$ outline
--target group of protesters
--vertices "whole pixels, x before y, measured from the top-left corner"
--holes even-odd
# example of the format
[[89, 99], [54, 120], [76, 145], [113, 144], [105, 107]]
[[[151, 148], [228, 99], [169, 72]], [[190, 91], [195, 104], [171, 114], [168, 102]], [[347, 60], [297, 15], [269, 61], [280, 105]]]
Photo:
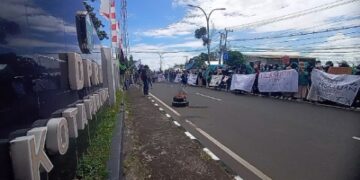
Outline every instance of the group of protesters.
[[[187, 70], [192, 74], [197, 74], [196, 85], [209, 87], [211, 81], [212, 75], [223, 75], [220, 83], [213, 87], [216, 89], [223, 89], [229, 91], [231, 86], [232, 78], [232, 74], [256, 74], [255, 81], [252, 88], [251, 94], [257, 94], [263, 96], [271, 96], [280, 98], [293, 99], [298, 99], [306, 101], [310, 101], [312, 100], [307, 98], [312, 83], [311, 80], [311, 74], [314, 68], [315, 69], [325, 72], [328, 72], [331, 67], [334, 67], [334, 64], [330, 61], [326, 62], [323, 66], [319, 60], [315, 64], [313, 64], [306, 62], [295, 62], [284, 64], [264, 64], [256, 63], [242, 64], [236, 67], [218, 66], [212, 69], [197, 69]], [[259, 74], [263, 72], [268, 72], [285, 70], [289, 70], [294, 68], [298, 73], [298, 93], [282, 92], [260, 92], [258, 88], [258, 84]], [[178, 71], [172, 71], [168, 72], [169, 82], [174, 82], [176, 78], [176, 74], [181, 73]], [[360, 75], [360, 65], [352, 67], [351, 75]], [[357, 95], [352, 105], [359, 107], [360, 105], [360, 94], [358, 90]], [[351, 67], [345, 62], [339, 63], [339, 67]], [[246, 94], [247, 92], [240, 90], [234, 90], [233, 92], [237, 93]], [[325, 103], [336, 104], [336, 103], [324, 100], [321, 102]]]

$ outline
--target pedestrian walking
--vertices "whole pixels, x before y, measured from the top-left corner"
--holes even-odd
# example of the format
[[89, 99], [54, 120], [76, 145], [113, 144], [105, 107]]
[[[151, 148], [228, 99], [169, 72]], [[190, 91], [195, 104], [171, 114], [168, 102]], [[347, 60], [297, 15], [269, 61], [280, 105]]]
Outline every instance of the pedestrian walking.
[[149, 81], [150, 71], [148, 66], [146, 64], [143, 69], [141, 71], [141, 78], [143, 82], [143, 91], [144, 95], [148, 95], [149, 93]]

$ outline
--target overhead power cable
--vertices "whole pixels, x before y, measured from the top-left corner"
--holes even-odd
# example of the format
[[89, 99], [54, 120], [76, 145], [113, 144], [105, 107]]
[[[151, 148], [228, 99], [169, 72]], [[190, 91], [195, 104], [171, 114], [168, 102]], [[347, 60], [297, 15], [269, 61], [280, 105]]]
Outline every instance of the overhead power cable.
[[360, 25], [354, 25], [352, 26], [348, 26], [333, 28], [317, 31], [309, 32], [305, 32], [295, 33], [287, 35], [268, 36], [264, 37], [255, 38], [239, 39], [235, 39], [231, 41], [250, 41], [257, 40], [272, 39], [283, 38], [290, 37], [301, 36], [317, 34], [322, 33], [333, 32], [338, 31], [351, 29], [358, 28], [360, 27]]
[[236, 26], [228, 27], [227, 28], [233, 29], [237, 30], [245, 28], [256, 27], [265, 25], [290, 19], [291, 19], [303, 16], [310, 14], [319, 12], [333, 8], [341, 6], [359, 1], [360, 0], [340, 0], [334, 2], [328, 3], [321, 5], [308, 9], [289, 14], [272, 18], [267, 19], [246, 24]]

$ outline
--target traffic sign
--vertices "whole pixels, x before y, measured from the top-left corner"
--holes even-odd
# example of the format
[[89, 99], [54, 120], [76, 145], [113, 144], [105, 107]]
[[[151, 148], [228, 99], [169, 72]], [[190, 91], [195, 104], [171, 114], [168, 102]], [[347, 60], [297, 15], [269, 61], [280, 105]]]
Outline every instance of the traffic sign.
[[228, 52], [224, 52], [223, 55], [223, 60], [226, 61], [228, 60], [229, 56]]

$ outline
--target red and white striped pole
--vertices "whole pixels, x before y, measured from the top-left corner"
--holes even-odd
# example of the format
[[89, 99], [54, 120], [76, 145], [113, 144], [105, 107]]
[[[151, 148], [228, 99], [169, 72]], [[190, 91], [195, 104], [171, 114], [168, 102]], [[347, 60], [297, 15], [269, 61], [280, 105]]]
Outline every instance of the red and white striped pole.
[[116, 14], [115, 1], [113, 0], [111, 1], [110, 2], [110, 15], [111, 29], [111, 33], [112, 47], [114, 48], [118, 48], [118, 43], [117, 45], [118, 39], [117, 25]]

